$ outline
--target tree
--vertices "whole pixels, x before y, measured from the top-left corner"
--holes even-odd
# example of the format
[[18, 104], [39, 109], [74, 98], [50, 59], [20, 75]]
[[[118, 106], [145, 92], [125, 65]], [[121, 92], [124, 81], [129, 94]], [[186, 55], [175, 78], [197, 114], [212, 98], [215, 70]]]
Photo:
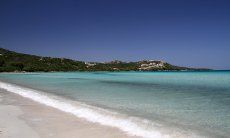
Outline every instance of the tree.
[[13, 66], [17, 68], [22, 71], [24, 67], [24, 64], [20, 62], [14, 62], [16, 63], [11, 63], [11, 66]]

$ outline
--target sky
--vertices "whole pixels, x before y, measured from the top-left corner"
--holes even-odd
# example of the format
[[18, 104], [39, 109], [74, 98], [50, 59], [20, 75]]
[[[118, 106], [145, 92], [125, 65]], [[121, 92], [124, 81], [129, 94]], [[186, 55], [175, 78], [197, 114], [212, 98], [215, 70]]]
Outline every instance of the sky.
[[215, 69], [230, 69], [230, 0], [0, 0], [0, 47], [19, 52], [43, 56], [62, 57], [86, 61], [97, 61], [102, 62], [114, 60], [132, 61], [147, 60], [163, 60], [175, 65], [191, 67], [203, 67]]

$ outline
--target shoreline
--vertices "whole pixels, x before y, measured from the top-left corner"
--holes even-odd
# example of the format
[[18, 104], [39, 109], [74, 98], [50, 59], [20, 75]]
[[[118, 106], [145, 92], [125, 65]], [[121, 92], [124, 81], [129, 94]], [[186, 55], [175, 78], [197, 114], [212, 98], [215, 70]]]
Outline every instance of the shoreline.
[[14, 74], [20, 73], [18, 74], [31, 73], [64, 73], [79, 72], [87, 73], [98, 72], [107, 72], [112, 73], [127, 72], [141, 72], [139, 73], [144, 72], [144, 73], [147, 72], [151, 72], [149, 73], [154, 72], [217, 72], [226, 71], [230, 71], [230, 69], [223, 70], [207, 69], [202, 69], [204, 70], [200, 69], [201, 70], [197, 69], [193, 70], [192, 69], [190, 70], [154, 70], [150, 71], [140, 70], [134, 70], [122, 71], [124, 70], [119, 71], [99, 70], [89, 71], [91, 70], [87, 71], [32, 71], [34, 72], [26, 71], [11, 71], [7, 72], [7, 71], [0, 72], [0, 74], [11, 74], [16, 73]]
[[[131, 136], [148, 138], [169, 137], [169, 134], [165, 134], [164, 132], [160, 132], [157, 127], [157, 131], [155, 125], [154, 129], [148, 127], [149, 124], [144, 120], [138, 120], [140, 121], [141, 125], [136, 122], [136, 119], [130, 118], [121, 114], [117, 117], [118, 113], [109, 111], [102, 108], [100, 108], [92, 106], [76, 101], [70, 101], [62, 97], [57, 96], [48, 94], [41, 91], [37, 90], [11, 83], [1, 82], [0, 80], [0, 88], [1, 88], [7, 92], [20, 96], [33, 102], [38, 103], [43, 106], [48, 107], [52, 109], [58, 110], [59, 112], [63, 112], [81, 120], [101, 126], [111, 128], [118, 130], [123, 133], [127, 136]], [[176, 133], [175, 135], [177, 138], [179, 134]], [[111, 134], [112, 138], [114, 134]], [[146, 126], [142, 127], [144, 126], [142, 125], [148, 125]], [[109, 134], [108, 138], [110, 138]], [[142, 121], [144, 124], [141, 123]]]
[[71, 138], [78, 137], [91, 138], [95, 137], [106, 138], [132, 138], [125, 133], [115, 128], [111, 127], [103, 126], [95, 123], [91, 123], [67, 113], [58, 110], [51, 107], [46, 106], [31, 100], [15, 94], [6, 91], [0, 88], [0, 138], [6, 138], [10, 137], [14, 138], [19, 137], [28, 138], [32, 137], [36, 138], [45, 137], [50, 137], [61, 138], [66, 137]]
[[[92, 112], [90, 105], [85, 105], [76, 101], [67, 101], [62, 97], [46, 94], [42, 91], [8, 82], [0, 81], [0, 120], [0, 124], [7, 124], [7, 122], [11, 122], [11, 125], [0, 125], [0, 137], [3, 135], [3, 138], [8, 137], [17, 137], [17, 135], [13, 136], [4, 136], [1, 129], [4, 128], [8, 128], [8, 132], [4, 130], [2, 131], [8, 133], [10, 129], [14, 133], [18, 128], [12, 130], [10, 128], [13, 126], [20, 126], [25, 123], [24, 127], [18, 127], [25, 130], [34, 135], [40, 137], [53, 137], [57, 138], [66, 137], [80, 137], [89, 138], [93, 137], [108, 138], [125, 138], [137, 136], [149, 138], [168, 137], [166, 138], [173, 137], [181, 138], [186, 137], [192, 137], [196, 138], [201, 137], [217, 137], [218, 134], [195, 131], [191, 131], [182, 129], [176, 127], [176, 128], [170, 126], [165, 128], [158, 125], [156, 121], [153, 129], [149, 129], [151, 126], [146, 126], [142, 127], [142, 122], [141, 124], [134, 122], [128, 122], [131, 120], [123, 120], [128, 118], [117, 118], [112, 114], [107, 111], [104, 115], [100, 114], [100, 111], [104, 112], [102, 108], [94, 112]], [[11, 109], [16, 112], [12, 113], [13, 118], [5, 119], [11, 112]], [[37, 126], [36, 121], [40, 122], [39, 126]], [[26, 138], [32, 136], [22, 136]], [[7, 107], [8, 104], [11, 107]], [[5, 112], [7, 114], [1, 114]], [[137, 121], [143, 121], [142, 119]], [[77, 124], [73, 124], [74, 121]], [[83, 133], [81, 132], [83, 127]], [[224, 136], [218, 135], [220, 136], [224, 138]], [[4, 109], [1, 111], [2, 107]], [[11, 120], [16, 120], [15, 122]], [[68, 132], [63, 131], [67, 130]]]

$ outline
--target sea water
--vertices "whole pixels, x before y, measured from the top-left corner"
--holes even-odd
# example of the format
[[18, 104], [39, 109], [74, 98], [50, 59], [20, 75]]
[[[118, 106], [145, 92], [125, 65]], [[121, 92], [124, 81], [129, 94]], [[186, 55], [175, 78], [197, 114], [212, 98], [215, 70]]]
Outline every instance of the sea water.
[[230, 137], [230, 71], [210, 71], [208, 72], [79, 72], [57, 73], [4, 73], [0, 74], [0, 88], [13, 92], [47, 105], [75, 115], [88, 121], [98, 123], [104, 125], [118, 128], [130, 135], [134, 135], [142, 137], [219, 137]]

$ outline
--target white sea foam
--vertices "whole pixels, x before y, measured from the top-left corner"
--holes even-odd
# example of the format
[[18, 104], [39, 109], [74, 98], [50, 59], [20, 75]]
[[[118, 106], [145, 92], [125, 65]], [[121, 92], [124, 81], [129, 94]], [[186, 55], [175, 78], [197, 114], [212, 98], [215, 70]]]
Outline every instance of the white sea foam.
[[172, 137], [173, 134], [168, 134], [160, 131], [155, 128], [153, 128], [149, 121], [145, 121], [143, 120], [138, 122], [136, 118], [119, 115], [117, 114], [119, 113], [114, 113], [100, 108], [94, 107], [88, 105], [82, 104], [81, 103], [76, 105], [71, 103], [66, 100], [61, 100], [56, 96], [52, 96], [48, 95], [43, 92], [27, 88], [26, 88], [16, 85], [3, 82], [0, 81], [0, 88], [4, 89], [9, 92], [15, 93], [27, 98], [32, 99], [32, 100], [60, 110], [74, 115], [77, 117], [82, 118], [90, 122], [97, 123], [101, 124], [106, 126], [115, 127], [125, 132], [129, 135], [133, 136], [137, 136], [147, 138], [163, 138]]

